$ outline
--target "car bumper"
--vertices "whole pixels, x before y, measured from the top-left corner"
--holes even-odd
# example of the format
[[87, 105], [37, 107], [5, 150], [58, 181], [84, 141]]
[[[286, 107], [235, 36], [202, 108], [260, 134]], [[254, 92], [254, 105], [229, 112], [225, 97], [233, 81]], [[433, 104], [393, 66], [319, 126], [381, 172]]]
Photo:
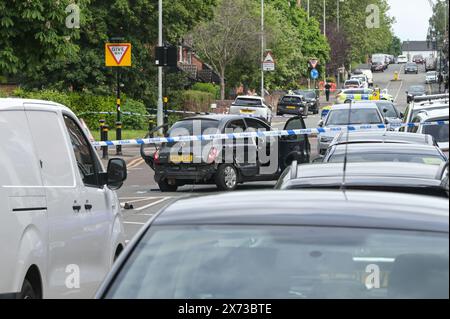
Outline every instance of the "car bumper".
[[213, 177], [217, 170], [217, 165], [208, 165], [191, 165], [190, 166], [184, 165], [176, 166], [178, 165], [160, 165], [155, 167], [155, 180], [157, 183], [165, 179], [170, 180], [199, 182], [205, 182], [209, 180]]

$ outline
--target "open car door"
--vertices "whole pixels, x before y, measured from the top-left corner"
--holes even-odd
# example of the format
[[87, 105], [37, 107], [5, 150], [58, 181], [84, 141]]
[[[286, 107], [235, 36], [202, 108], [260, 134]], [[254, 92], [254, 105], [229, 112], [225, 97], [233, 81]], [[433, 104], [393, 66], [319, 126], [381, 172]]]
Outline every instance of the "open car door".
[[[309, 139], [307, 135], [290, 135], [288, 136], [283, 136], [279, 138], [279, 163], [281, 171], [284, 171], [295, 159], [299, 164], [304, 163], [309, 163], [310, 159], [310, 155], [311, 149]], [[284, 128], [286, 131], [293, 130], [306, 129], [306, 125], [303, 118], [297, 116], [289, 119]]]

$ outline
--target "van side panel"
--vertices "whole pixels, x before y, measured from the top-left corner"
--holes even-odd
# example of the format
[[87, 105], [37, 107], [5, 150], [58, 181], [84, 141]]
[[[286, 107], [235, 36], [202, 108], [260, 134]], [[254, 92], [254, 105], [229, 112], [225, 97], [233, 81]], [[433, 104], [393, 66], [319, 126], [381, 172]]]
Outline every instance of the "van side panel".
[[0, 293], [8, 293], [19, 292], [23, 283], [24, 277], [31, 265], [38, 265], [41, 274], [46, 267], [47, 253], [47, 220], [46, 211], [47, 203], [40, 173], [39, 161], [36, 156], [25, 113], [23, 107], [0, 110], [0, 233], [1, 237], [0, 244], [1, 261], [0, 266]]

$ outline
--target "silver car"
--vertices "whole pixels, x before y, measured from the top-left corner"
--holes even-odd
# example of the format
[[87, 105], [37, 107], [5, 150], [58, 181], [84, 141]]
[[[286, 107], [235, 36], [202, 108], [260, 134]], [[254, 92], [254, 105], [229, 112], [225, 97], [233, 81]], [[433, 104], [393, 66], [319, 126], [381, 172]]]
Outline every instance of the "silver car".
[[[386, 124], [384, 118], [376, 104], [372, 103], [356, 103], [351, 105], [349, 104], [342, 104], [333, 106], [324, 120], [319, 121], [318, 126], [326, 129], [339, 128], [345, 129], [349, 125], [373, 125]], [[340, 131], [338, 130], [334, 131], [328, 130], [326, 132], [319, 135], [318, 142], [318, 149], [320, 154], [324, 155], [333, 140]]]
[[233, 115], [242, 115], [246, 116], [255, 117], [263, 120], [270, 124], [272, 119], [272, 112], [271, 107], [266, 104], [263, 98], [256, 96], [238, 96], [231, 106], [229, 113]]

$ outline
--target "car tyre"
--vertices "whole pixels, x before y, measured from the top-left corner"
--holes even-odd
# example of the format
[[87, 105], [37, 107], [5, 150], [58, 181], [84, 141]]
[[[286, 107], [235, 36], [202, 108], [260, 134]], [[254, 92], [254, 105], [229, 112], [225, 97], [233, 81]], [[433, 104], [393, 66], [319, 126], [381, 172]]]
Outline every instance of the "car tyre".
[[37, 294], [35, 290], [31, 284], [28, 280], [29, 279], [25, 279], [20, 293], [19, 293], [17, 298], [20, 299], [39, 299], [39, 295]]
[[218, 188], [223, 191], [232, 191], [236, 189], [238, 184], [238, 173], [236, 168], [232, 165], [229, 164], [219, 165], [216, 175], [215, 173], [215, 181]]
[[176, 185], [170, 185], [165, 179], [158, 182], [159, 189], [160, 187], [161, 192], [176, 192], [178, 188], [178, 186]]

